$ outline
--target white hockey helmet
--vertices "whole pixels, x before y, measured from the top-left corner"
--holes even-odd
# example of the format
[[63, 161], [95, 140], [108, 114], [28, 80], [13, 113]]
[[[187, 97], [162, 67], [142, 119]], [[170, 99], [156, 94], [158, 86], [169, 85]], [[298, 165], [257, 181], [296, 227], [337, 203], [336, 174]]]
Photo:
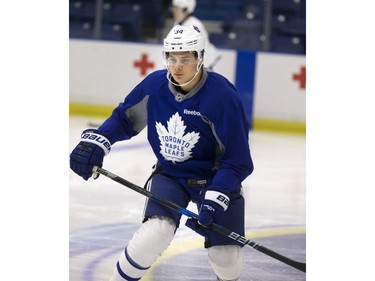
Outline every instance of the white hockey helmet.
[[185, 8], [186, 8], [188, 13], [192, 13], [195, 9], [196, 5], [196, 0], [173, 0], [171, 5], [182, 9]]
[[206, 42], [205, 38], [197, 27], [193, 25], [187, 26], [177, 25], [173, 27], [164, 40], [164, 58], [166, 59], [169, 52], [184, 52], [188, 51], [192, 52], [195, 51], [198, 55], [198, 59], [203, 59], [204, 51]]

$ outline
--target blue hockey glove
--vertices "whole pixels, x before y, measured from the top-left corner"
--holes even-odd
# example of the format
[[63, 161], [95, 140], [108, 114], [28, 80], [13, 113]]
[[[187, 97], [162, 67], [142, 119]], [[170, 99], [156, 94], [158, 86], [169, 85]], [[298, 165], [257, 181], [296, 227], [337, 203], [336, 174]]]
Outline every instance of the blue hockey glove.
[[198, 223], [197, 219], [193, 218], [189, 218], [186, 222], [185, 225], [197, 233], [203, 236], [208, 236], [211, 231], [212, 233], [212, 229], [208, 228], [205, 227]]
[[204, 226], [207, 226], [212, 223], [219, 223], [223, 215], [225, 210], [228, 208], [230, 200], [228, 196], [223, 193], [217, 191], [211, 190], [207, 190], [205, 194], [205, 198], [204, 199], [201, 206], [198, 218], [199, 223]]
[[[111, 144], [108, 139], [98, 133], [97, 134], [97, 130], [88, 129], [83, 132], [81, 136], [81, 140], [79, 144], [75, 147], [70, 156], [70, 167], [74, 172], [80, 176], [85, 180], [88, 180], [92, 175], [92, 171], [94, 166], [102, 167], [103, 160], [104, 156], [108, 154], [111, 148]], [[95, 179], [100, 175], [97, 173]]]

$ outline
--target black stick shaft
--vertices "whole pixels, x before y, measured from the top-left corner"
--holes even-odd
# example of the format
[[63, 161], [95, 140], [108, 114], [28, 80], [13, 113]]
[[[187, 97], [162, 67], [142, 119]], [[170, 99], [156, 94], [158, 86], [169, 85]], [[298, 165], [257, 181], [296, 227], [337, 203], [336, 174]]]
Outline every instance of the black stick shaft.
[[[208, 226], [218, 232], [234, 240], [243, 245], [248, 245], [257, 250], [265, 254], [278, 260], [295, 268], [304, 272], [306, 272], [306, 263], [299, 262], [291, 259], [273, 251], [250, 240], [217, 224], [213, 223]], [[128, 181], [102, 168], [98, 167], [94, 167], [93, 173], [98, 173], [107, 177], [137, 192], [151, 199], [176, 211], [181, 214], [185, 215], [190, 218], [198, 219], [198, 215], [188, 210], [183, 208], [172, 202], [164, 199], [152, 193], [147, 190]]]

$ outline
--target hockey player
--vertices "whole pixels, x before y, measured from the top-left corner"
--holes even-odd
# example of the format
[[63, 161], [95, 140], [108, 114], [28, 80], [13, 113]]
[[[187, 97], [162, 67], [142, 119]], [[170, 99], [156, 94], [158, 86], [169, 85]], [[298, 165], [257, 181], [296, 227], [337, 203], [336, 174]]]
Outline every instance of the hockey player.
[[170, 8], [174, 21], [174, 25], [181, 25], [186, 26], [193, 25], [198, 27], [202, 34], [206, 39], [205, 57], [205, 61], [204, 63], [206, 68], [214, 69], [214, 67], [220, 59], [221, 57], [218, 53], [216, 48], [209, 40], [209, 35], [202, 21], [193, 15], [196, 5], [196, 0], [173, 0]]
[[[178, 26], [173, 27], [164, 40], [164, 50], [163, 54], [167, 69], [158, 70], [150, 74], [131, 91], [122, 103], [115, 108], [111, 115], [97, 130], [87, 129], [82, 134], [82, 139], [72, 152], [70, 158], [70, 168], [87, 181], [92, 175], [93, 166], [102, 166], [104, 156], [110, 152], [111, 146], [116, 142], [130, 139], [147, 126], [148, 140], [156, 156], [159, 173], [155, 173], [150, 182], [148, 187], [152, 193], [186, 208], [191, 200], [198, 205], [198, 220], [188, 219], [186, 225], [205, 237], [205, 246], [208, 250], [208, 259], [219, 280], [238, 280], [243, 267], [244, 257], [242, 246], [237, 245], [235, 241], [206, 227], [211, 223], [217, 223], [244, 236], [244, 199], [241, 194], [241, 182], [254, 170], [248, 142], [249, 127], [236, 89], [225, 77], [204, 68], [203, 63], [205, 40], [196, 26]], [[110, 281], [139, 280], [168, 246], [172, 240], [181, 218], [180, 214], [149, 199], [145, 207], [144, 221], [120, 256]]]

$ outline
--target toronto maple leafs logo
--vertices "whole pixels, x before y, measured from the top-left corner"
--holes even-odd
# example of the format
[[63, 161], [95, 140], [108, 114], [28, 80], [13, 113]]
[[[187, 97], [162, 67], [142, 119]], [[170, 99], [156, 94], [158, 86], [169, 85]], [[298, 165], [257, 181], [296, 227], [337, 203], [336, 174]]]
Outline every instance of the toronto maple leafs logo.
[[172, 161], [173, 163], [186, 161], [188, 159], [192, 157], [192, 150], [200, 138], [200, 134], [193, 131], [185, 134], [186, 127], [180, 115], [176, 112], [167, 122], [168, 131], [160, 122], [156, 122], [156, 129], [159, 136], [160, 144], [160, 152], [166, 160]]

